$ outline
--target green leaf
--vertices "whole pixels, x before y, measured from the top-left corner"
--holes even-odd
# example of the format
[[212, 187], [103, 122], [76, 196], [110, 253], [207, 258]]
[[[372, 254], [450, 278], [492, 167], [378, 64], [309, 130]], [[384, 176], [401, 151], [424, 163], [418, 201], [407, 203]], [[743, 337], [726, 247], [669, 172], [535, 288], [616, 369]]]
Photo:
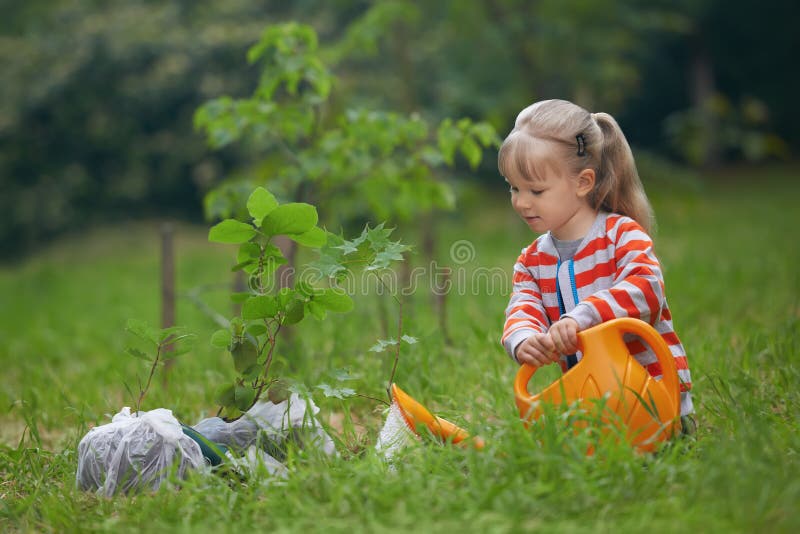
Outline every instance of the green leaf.
[[251, 297], [253, 293], [245, 292], [236, 292], [229, 295], [232, 302], [241, 304]]
[[233, 317], [230, 322], [230, 327], [233, 335], [237, 337], [241, 337], [244, 331], [244, 325], [243, 320], [239, 317]]
[[390, 241], [389, 238], [394, 229], [384, 229], [382, 224], [375, 228], [366, 230], [364, 235], [370, 244], [370, 249], [375, 255], [367, 259], [370, 263], [365, 269], [369, 271], [388, 268], [391, 262], [396, 261], [403, 261], [403, 253], [411, 249], [410, 247], [398, 241]]
[[470, 132], [480, 143], [482, 145], [486, 147], [491, 146], [500, 146], [501, 141], [494, 128], [489, 122], [480, 122], [473, 125]]
[[372, 262], [367, 268], [367, 270], [379, 270], [388, 268], [393, 261], [403, 261], [403, 257], [402, 253], [408, 250], [409, 247], [399, 242], [390, 242], [386, 241], [382, 250], [376, 250], [376, 254]]
[[288, 237], [301, 245], [309, 247], [322, 247], [327, 243], [328, 235], [326, 231], [316, 226], [306, 232], [299, 234], [287, 234]]
[[365, 238], [370, 244], [370, 248], [376, 252], [384, 249], [389, 243], [389, 238], [394, 229], [384, 229], [384, 223], [382, 223], [373, 228], [365, 228]]
[[231, 345], [232, 337], [231, 332], [227, 329], [221, 329], [214, 332], [211, 337], [211, 345], [215, 347], [222, 348], [226, 348]]
[[239, 271], [244, 270], [249, 274], [256, 270], [257, 262], [251, 259], [237, 264], [231, 267], [231, 272], [235, 272]]
[[217, 403], [225, 407], [232, 406], [235, 401], [235, 386], [232, 384], [228, 384], [220, 387], [216, 392], [215, 398]]
[[180, 344], [186, 346], [186, 345], [190, 346], [196, 340], [196, 335], [192, 333], [184, 333], [179, 335], [173, 334], [169, 335], [173, 337], [169, 337], [161, 343], [167, 345], [173, 345]]
[[251, 366], [244, 370], [240, 375], [246, 380], [255, 380], [260, 374], [262, 370], [262, 366], [258, 363]]
[[305, 308], [305, 303], [299, 300], [295, 300], [295, 301], [289, 304], [287, 308], [283, 323], [288, 325], [295, 324], [299, 322], [304, 318]]
[[332, 397], [341, 399], [345, 399], [354, 396], [356, 393], [354, 389], [348, 388], [336, 388], [324, 383], [315, 386], [319, 389], [321, 389], [326, 397]]
[[148, 341], [157, 346], [159, 343], [159, 339], [158, 330], [157, 330], [144, 321], [137, 319], [128, 319], [126, 326], [126, 331], [127, 331], [140, 339], [144, 341]]
[[251, 225], [232, 219], [227, 219], [214, 226], [210, 229], [208, 238], [210, 242], [233, 244], [239, 244], [247, 242], [257, 234], [256, 230]]
[[317, 303], [323, 306], [328, 310], [339, 313], [344, 313], [352, 310], [354, 306], [352, 299], [343, 291], [338, 289], [330, 288], [318, 294], [315, 294], [312, 298], [313, 302]]
[[374, 352], [384, 352], [387, 347], [397, 345], [398, 341], [394, 339], [389, 339], [385, 340], [377, 340], [379, 341], [368, 350]]
[[327, 314], [327, 310], [323, 305], [319, 304], [312, 300], [306, 304], [307, 310], [312, 316], [318, 320], [324, 320]]
[[262, 187], [257, 187], [252, 193], [248, 199], [247, 204], [248, 211], [256, 225], [260, 226], [264, 218], [277, 207], [279, 204], [274, 195]]
[[354, 242], [345, 240], [343, 244], [333, 248], [342, 249], [344, 256], [358, 251], [358, 246]]
[[125, 349], [125, 352], [133, 357], [147, 361], [152, 361], [152, 358], [142, 351], [135, 348], [130, 347]]
[[296, 293], [304, 298], [314, 295], [318, 290], [306, 279], [301, 278], [295, 281], [295, 289]]
[[471, 168], [474, 170], [480, 162], [482, 158], [482, 150], [476, 141], [471, 137], [465, 137], [461, 143], [460, 150], [467, 160]]
[[279, 292], [277, 296], [278, 301], [281, 308], [286, 309], [289, 304], [297, 298], [297, 292], [291, 288], [287, 287], [283, 287]]
[[268, 393], [268, 398], [274, 405], [287, 400], [290, 396], [289, 384], [282, 380], [278, 380], [269, 386]]
[[186, 327], [178, 326], [173, 326], [162, 329], [158, 331], [158, 336], [159, 342], [163, 342], [168, 340], [170, 337], [174, 338], [168, 341], [172, 342], [176, 342], [188, 336], [192, 335], [187, 331]]
[[448, 118], [443, 121], [440, 125], [437, 134], [437, 139], [440, 152], [442, 157], [447, 165], [452, 166], [454, 163], [454, 155], [459, 142], [463, 135], [456, 126], [452, 125], [452, 120]]
[[255, 397], [255, 390], [248, 385], [244, 385], [236, 384], [234, 394], [236, 407], [240, 410], [243, 411], [247, 410], [252, 404]]
[[315, 227], [318, 221], [318, 216], [316, 208], [310, 204], [302, 203], [287, 203], [289, 204], [280, 205], [265, 217], [261, 226], [263, 231], [269, 235], [277, 235], [281, 234], [292, 235], [303, 234]]
[[[343, 244], [347, 244], [348, 243], [357, 248], [367, 240], [368, 235], [368, 231], [370, 230], [367, 224], [364, 229], [360, 235], [356, 238], [351, 241], [343, 240], [342, 238]], [[381, 223], [380, 227], [384, 226]]]
[[409, 344], [416, 344], [418, 341], [418, 339], [414, 337], [406, 335], [404, 335], [400, 338], [404, 341]]
[[311, 395], [311, 393], [307, 387], [303, 383], [299, 382], [293, 382], [288, 386], [288, 390], [293, 393], [294, 393], [303, 398], [309, 398]]
[[269, 243], [264, 246], [263, 253], [265, 260], [272, 259], [276, 261], [280, 260], [280, 263], [288, 263], [282, 252], [280, 248], [273, 244]]
[[249, 261], [257, 260], [260, 256], [262, 252], [261, 247], [257, 244], [252, 242], [248, 242], [242, 244], [239, 248], [237, 255], [237, 263], [243, 263]]
[[239, 374], [251, 366], [256, 364], [258, 355], [256, 346], [250, 340], [245, 338], [239, 342], [234, 343], [231, 353], [234, 361], [234, 367]]
[[164, 363], [168, 360], [170, 360], [187, 353], [191, 351], [193, 347], [193, 343], [187, 343], [173, 346], [171, 350], [167, 351], [163, 354], [163, 359], [161, 363]]
[[261, 336], [267, 332], [267, 327], [263, 324], [255, 323], [249, 325], [246, 329], [247, 333], [255, 337]]
[[268, 295], [258, 295], [251, 298], [244, 302], [241, 313], [243, 319], [248, 320], [271, 318], [277, 314], [278, 310], [278, 304], [274, 296]]
[[334, 278], [338, 275], [347, 273], [347, 268], [337, 260], [337, 258], [331, 255], [326, 254], [320, 256], [320, 258], [316, 261], [309, 263], [309, 266], [319, 272], [323, 277]]

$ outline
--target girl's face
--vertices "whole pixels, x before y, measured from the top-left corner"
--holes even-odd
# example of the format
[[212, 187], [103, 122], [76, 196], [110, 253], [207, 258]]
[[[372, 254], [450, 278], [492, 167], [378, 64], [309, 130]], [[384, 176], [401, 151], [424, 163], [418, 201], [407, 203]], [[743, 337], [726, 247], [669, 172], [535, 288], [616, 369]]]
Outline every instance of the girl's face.
[[[594, 186], [594, 170], [585, 169], [576, 175], [568, 171], [565, 165], [542, 159], [535, 159], [532, 167], [538, 173], [530, 179], [522, 176], [506, 176], [506, 180], [510, 186], [512, 206], [534, 232], [540, 234], [550, 231], [553, 236], [561, 240], [576, 240], [586, 235], [596, 216], [596, 211], [589, 204], [587, 196]], [[544, 151], [546, 143], [537, 143], [538, 147], [533, 156], [543, 157], [553, 154], [551, 145], [550, 151]]]

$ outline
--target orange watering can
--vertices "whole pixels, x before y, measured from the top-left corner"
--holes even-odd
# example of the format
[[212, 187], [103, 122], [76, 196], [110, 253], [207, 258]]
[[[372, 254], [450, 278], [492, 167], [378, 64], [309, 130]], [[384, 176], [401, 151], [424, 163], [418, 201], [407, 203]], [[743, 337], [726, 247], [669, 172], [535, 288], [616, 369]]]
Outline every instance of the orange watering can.
[[[629, 318], [618, 318], [578, 333], [578, 347], [584, 357], [561, 377], [538, 394], [532, 396], [526, 388], [537, 369], [527, 364], [521, 365], [514, 383], [515, 400], [521, 416], [527, 426], [543, 414], [542, 403], [551, 403], [555, 405], [568, 404], [577, 401], [580, 407], [591, 411], [602, 407], [601, 419], [605, 422], [624, 425], [629, 440], [640, 451], [653, 451], [657, 443], [670, 438], [680, 429], [680, 413], [679, 382], [674, 359], [666, 343], [653, 327], [641, 320]], [[633, 357], [623, 339], [623, 334], [635, 334], [651, 347], [661, 364], [663, 378], [657, 381]]]

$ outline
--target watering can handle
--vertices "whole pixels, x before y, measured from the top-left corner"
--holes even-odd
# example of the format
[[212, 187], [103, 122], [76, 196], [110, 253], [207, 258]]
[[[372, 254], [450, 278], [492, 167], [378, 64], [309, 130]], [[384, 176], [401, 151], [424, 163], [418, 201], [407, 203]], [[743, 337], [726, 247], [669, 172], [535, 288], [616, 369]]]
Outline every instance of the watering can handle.
[[[608, 323], [617, 323], [619, 328], [622, 332], [634, 334], [643, 339], [653, 350], [660, 364], [662, 372], [662, 380], [667, 389], [670, 393], [674, 392], [676, 400], [679, 404], [680, 386], [675, 360], [667, 344], [659, 333], [650, 325], [643, 320], [631, 318], [618, 318]], [[579, 345], [580, 343], [580, 333], [579, 335]]]
[[[664, 384], [670, 392], [675, 392], [675, 398], [679, 403], [679, 395], [680, 387], [674, 358], [665, 341], [658, 332], [647, 323], [640, 319], [627, 318], [619, 318], [596, 325], [593, 329], [617, 328], [622, 333], [630, 333], [641, 337], [654, 351], [661, 366]], [[516, 398], [532, 402], [535, 397], [528, 392], [527, 385], [538, 368], [528, 364], [522, 364], [517, 373], [514, 383], [514, 390]], [[578, 332], [578, 348], [583, 351], [583, 332]]]
[[527, 385], [538, 368], [524, 362], [520, 367], [516, 375], [514, 383], [514, 391], [516, 398], [531, 402], [534, 400], [534, 396], [529, 393], [527, 389]]

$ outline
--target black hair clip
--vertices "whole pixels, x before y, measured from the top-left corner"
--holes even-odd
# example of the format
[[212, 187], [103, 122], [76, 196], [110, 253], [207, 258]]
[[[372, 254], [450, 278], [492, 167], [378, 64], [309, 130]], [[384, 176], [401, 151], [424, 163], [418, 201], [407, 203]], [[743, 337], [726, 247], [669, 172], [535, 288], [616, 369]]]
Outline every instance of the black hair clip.
[[583, 134], [577, 134], [576, 139], [578, 147], [577, 155], [582, 157], [586, 155], [586, 150], [585, 139]]

